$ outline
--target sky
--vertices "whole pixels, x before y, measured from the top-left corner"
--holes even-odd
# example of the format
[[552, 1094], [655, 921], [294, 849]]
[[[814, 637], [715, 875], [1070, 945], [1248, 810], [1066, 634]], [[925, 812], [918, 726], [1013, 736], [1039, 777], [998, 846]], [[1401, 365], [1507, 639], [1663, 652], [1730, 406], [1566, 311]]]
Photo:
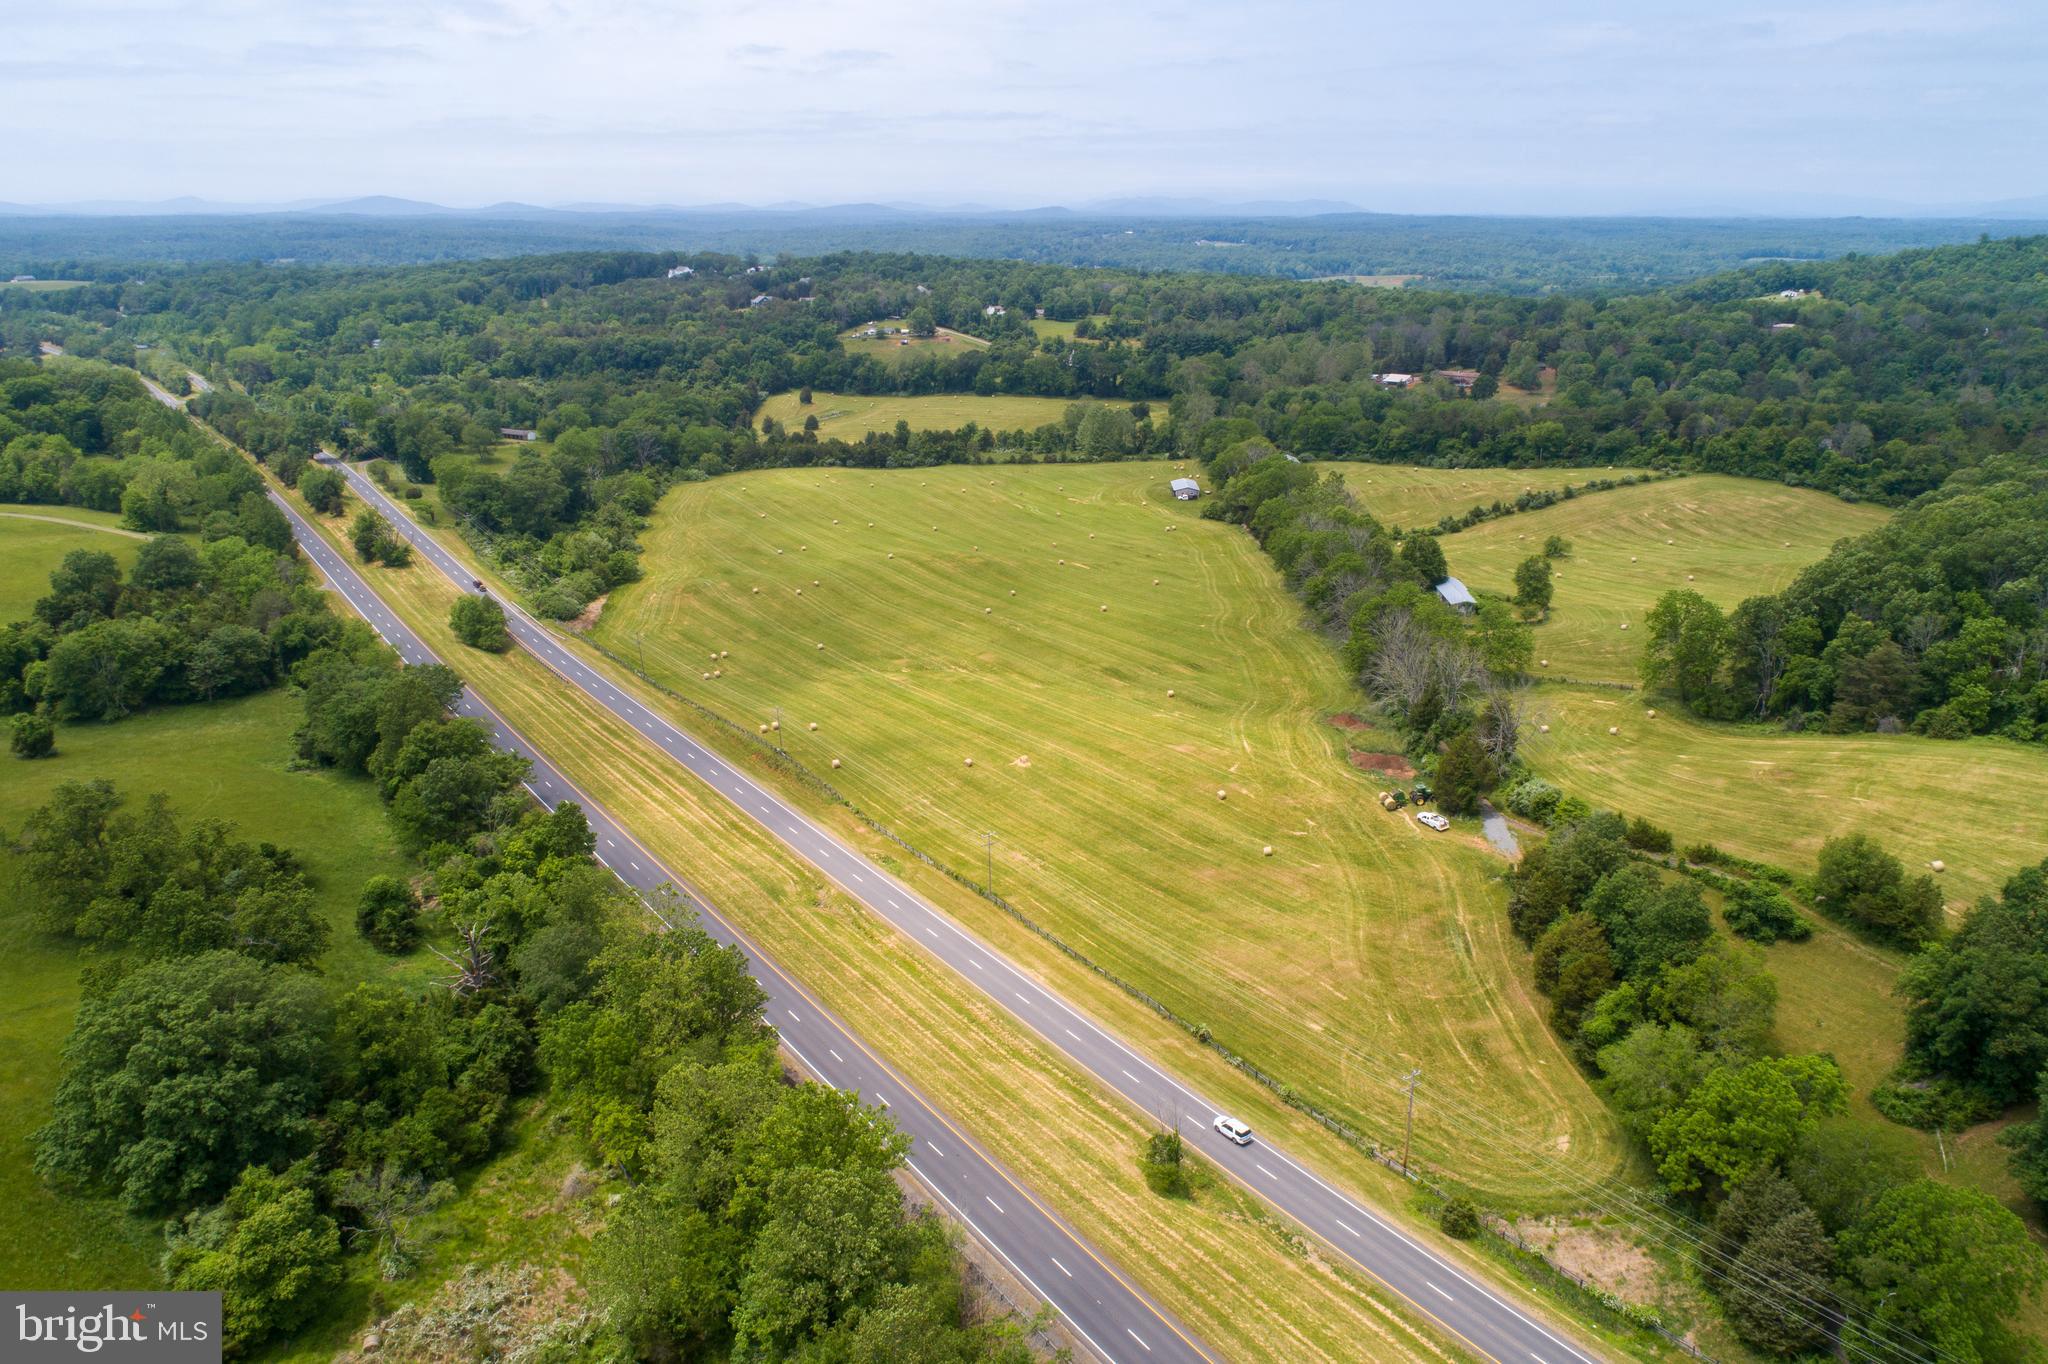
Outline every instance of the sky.
[[609, 0], [16, 0], [0, 25], [0, 200], [28, 203], [172, 198], [268, 203], [385, 194], [462, 206], [492, 203], [911, 202], [1025, 207], [1140, 195], [1242, 200], [1325, 198], [1392, 212], [1723, 213], [1949, 211], [2048, 194], [2048, 4], [1807, 0], [1601, 3], [1118, 3], [1114, 0], [755, 0], [724, 4]]

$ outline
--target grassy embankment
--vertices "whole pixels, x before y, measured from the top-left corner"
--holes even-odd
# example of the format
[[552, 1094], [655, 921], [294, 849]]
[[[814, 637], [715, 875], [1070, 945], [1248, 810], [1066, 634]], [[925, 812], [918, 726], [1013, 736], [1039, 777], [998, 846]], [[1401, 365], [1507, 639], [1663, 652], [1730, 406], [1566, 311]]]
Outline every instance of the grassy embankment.
[[[1144, 1189], [1131, 1157], [1148, 1124], [1076, 1074], [1042, 1043], [920, 950], [889, 932], [622, 725], [578, 699], [526, 654], [490, 658], [453, 645], [444, 624], [452, 589], [424, 568], [378, 572], [376, 580], [396, 609], [449, 655], [493, 705], [550, 752], [605, 807], [624, 813], [653, 850], [690, 877], [737, 925], [754, 936], [917, 1085], [967, 1125], [984, 1145], [1218, 1350], [1242, 1358], [1355, 1358], [1362, 1347], [1384, 1358], [1435, 1358], [1444, 1344], [1350, 1271], [1337, 1267], [1228, 1185], [1190, 1206], [1159, 1200]], [[1052, 986], [1082, 996], [1127, 1037], [1298, 1146], [1311, 1160], [1389, 1204], [1405, 1196], [1397, 1182], [1276, 1102], [1181, 1034], [951, 884], [903, 858], [832, 807], [813, 806], [838, 831], [1037, 970]], [[771, 781], [757, 752], [707, 736]]]
[[35, 601], [49, 592], [48, 575], [69, 551], [84, 549], [113, 554], [125, 574], [145, 536], [122, 527], [120, 515], [65, 506], [0, 504], [0, 623], [26, 618]]
[[[915, 429], [952, 431], [972, 422], [984, 429], [999, 431], [1028, 430], [1061, 421], [1072, 399], [1048, 397], [942, 394], [909, 396], [844, 394], [817, 390], [809, 407], [800, 404], [798, 392], [779, 393], [766, 399], [754, 418], [756, 427], [771, 417], [789, 430], [800, 430], [807, 416], [818, 416], [820, 436], [856, 441], [869, 432], [892, 433], [900, 419]], [[1164, 415], [1164, 404], [1157, 404], [1155, 421]], [[1109, 406], [1129, 406], [1117, 401]]]
[[1318, 472], [1339, 471], [1347, 487], [1378, 520], [1389, 527], [1429, 528], [1444, 516], [1461, 514], [1475, 506], [1490, 506], [1495, 500], [1509, 502], [1525, 490], [1548, 491], [1616, 475], [1611, 469], [1590, 467], [1436, 469], [1410, 466], [1328, 461], [1318, 466]]

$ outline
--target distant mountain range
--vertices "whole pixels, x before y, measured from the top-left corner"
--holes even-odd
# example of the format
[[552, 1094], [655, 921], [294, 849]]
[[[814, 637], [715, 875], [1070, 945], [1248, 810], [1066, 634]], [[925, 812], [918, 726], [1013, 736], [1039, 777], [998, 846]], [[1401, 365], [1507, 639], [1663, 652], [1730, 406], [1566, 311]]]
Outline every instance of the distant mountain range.
[[[562, 217], [625, 217], [774, 215], [846, 222], [938, 218], [981, 218], [999, 220], [1078, 218], [1295, 218], [1372, 212], [1355, 204], [1336, 200], [1217, 200], [1166, 196], [1110, 198], [1024, 209], [1003, 208], [977, 203], [924, 204], [904, 201], [819, 204], [791, 200], [758, 205], [736, 202], [642, 204], [582, 201], [551, 205], [506, 201], [479, 207], [455, 207], [387, 195], [371, 195], [339, 200], [309, 199], [264, 203], [214, 201], [191, 196], [155, 201], [96, 200], [46, 204], [0, 203], [0, 216], [138, 217], [292, 215], [312, 217], [548, 219]], [[2048, 194], [1976, 204], [1916, 205], [1815, 200], [1793, 211], [1761, 212], [1705, 202], [1668, 213], [1498, 214], [1451, 211], [1459, 216], [1502, 217], [1539, 216], [1768, 218], [1847, 217], [2048, 220]]]

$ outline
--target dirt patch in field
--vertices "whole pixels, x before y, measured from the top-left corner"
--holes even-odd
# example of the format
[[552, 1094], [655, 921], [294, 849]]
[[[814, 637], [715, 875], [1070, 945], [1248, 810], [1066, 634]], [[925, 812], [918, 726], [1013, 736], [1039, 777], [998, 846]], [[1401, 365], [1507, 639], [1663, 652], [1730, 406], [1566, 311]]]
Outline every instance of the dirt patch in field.
[[1416, 776], [1416, 769], [1401, 755], [1396, 754], [1365, 752], [1353, 750], [1348, 753], [1349, 762], [1358, 769], [1382, 774], [1398, 780], [1408, 780]]
[[585, 633], [595, 626], [603, 610], [609, 594], [602, 594], [594, 599], [575, 617], [565, 622], [567, 628], [578, 633]]
[[1347, 712], [1339, 712], [1328, 717], [1328, 723], [1337, 728], [1348, 731], [1370, 730], [1374, 725], [1355, 714]]
[[1642, 1304], [1660, 1301], [1668, 1288], [1658, 1264], [1644, 1251], [1615, 1229], [1551, 1219], [1526, 1219], [1515, 1224], [1515, 1229], [1534, 1247], [1542, 1251], [1552, 1262], [1626, 1301]]

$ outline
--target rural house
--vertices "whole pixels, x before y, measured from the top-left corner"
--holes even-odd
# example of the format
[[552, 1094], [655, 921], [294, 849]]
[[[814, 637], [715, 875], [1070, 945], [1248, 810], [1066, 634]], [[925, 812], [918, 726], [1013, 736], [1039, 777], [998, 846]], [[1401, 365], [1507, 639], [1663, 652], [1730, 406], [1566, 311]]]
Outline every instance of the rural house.
[[1169, 486], [1175, 498], [1179, 500], [1196, 500], [1201, 494], [1201, 489], [1195, 480], [1185, 477], [1172, 479]]
[[1471, 369], [1441, 369], [1434, 372], [1434, 376], [1448, 381], [1461, 391], [1469, 391], [1479, 378], [1479, 372]]
[[984, 307], [984, 316], [992, 317], [1006, 315], [1007, 311], [1005, 306], [998, 304], [991, 304]]
[[687, 265], [677, 265], [667, 271], [667, 279], [674, 279], [694, 275], [694, 268]]
[[1408, 373], [1393, 372], [1376, 373], [1371, 376], [1374, 381], [1386, 387], [1410, 387], [1416, 380], [1416, 376]]
[[525, 442], [531, 442], [539, 439], [537, 430], [525, 428], [504, 427], [500, 429], [499, 434], [502, 439]]
[[1448, 577], [1436, 586], [1434, 590], [1444, 602], [1464, 614], [1472, 614], [1476, 609], [1476, 600], [1466, 586], [1456, 577]]

